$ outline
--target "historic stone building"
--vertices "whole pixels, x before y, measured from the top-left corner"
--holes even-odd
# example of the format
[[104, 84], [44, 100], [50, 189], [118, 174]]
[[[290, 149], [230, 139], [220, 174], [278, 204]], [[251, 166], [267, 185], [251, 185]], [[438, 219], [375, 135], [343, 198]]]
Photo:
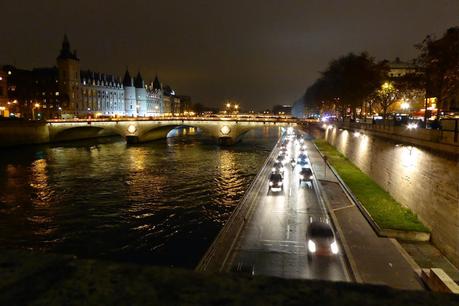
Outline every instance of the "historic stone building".
[[156, 75], [153, 82], [145, 83], [139, 71], [136, 76], [132, 78], [127, 68], [123, 79], [116, 76], [87, 70], [81, 70], [80, 61], [75, 50], [72, 51], [68, 37], [64, 36], [61, 49], [56, 59], [57, 67], [45, 68], [35, 68], [31, 70], [18, 69], [13, 66], [3, 66], [0, 70], [0, 116], [12, 115], [32, 119], [68, 118], [81, 117], [79, 118], [114, 117], [128, 116], [133, 117], [149, 117], [161, 115], [169, 115], [180, 114], [189, 109], [190, 98], [186, 97], [185, 105], [181, 106], [181, 100], [169, 86], [163, 86]]
[[80, 71], [80, 63], [75, 51], [71, 51], [69, 41], [65, 35], [60, 53], [57, 59], [59, 74], [59, 78], [60, 90], [65, 100], [63, 110], [63, 117], [83, 116], [86, 117], [91, 116], [95, 117], [104, 116], [119, 116], [142, 117], [157, 116], [161, 114], [168, 113], [169, 108], [165, 109], [163, 100], [164, 96], [162, 86], [157, 76], [152, 83], [146, 85], [139, 71], [135, 77], [132, 77], [127, 69], [122, 81], [118, 77], [111, 75], [89, 71]]

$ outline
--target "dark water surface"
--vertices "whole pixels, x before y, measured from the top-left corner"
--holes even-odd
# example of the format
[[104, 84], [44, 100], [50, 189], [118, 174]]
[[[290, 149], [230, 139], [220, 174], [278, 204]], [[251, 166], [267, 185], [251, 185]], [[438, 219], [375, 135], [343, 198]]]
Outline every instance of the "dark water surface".
[[109, 138], [65, 144], [5, 150], [0, 150], [0, 247], [5, 248], [28, 249], [77, 255], [81, 257], [129, 261], [158, 265], [177, 266], [191, 268], [195, 266], [227, 219], [269, 154], [279, 135], [279, 129], [259, 129], [249, 132], [238, 145], [222, 149], [203, 135], [194, 135], [193, 128], [172, 131], [172, 136], [166, 140], [128, 147], [120, 138]]

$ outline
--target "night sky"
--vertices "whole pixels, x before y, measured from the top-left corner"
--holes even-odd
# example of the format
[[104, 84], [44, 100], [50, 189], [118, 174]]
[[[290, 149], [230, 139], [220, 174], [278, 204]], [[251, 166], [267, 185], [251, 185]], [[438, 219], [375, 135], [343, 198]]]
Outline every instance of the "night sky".
[[392, 59], [398, 56], [403, 59], [410, 59], [418, 53], [413, 46], [429, 34], [441, 35], [448, 27], [459, 25], [459, 0], [357, 0], [353, 1], [301, 0], [262, 0], [202, 1], [171, 0], [159, 1], [149, 0], [73, 1], [51, 0], [42, 1], [2, 0], [0, 4], [1, 19], [0, 34], [0, 64], [15, 64], [20, 68], [54, 66], [64, 33], [68, 34], [72, 47], [77, 49], [82, 68], [122, 75], [127, 65], [133, 75], [139, 68], [145, 79], [153, 79], [157, 72], [161, 81], [171, 85], [178, 93], [191, 95], [193, 101], [212, 106], [222, 105], [224, 100], [230, 98], [238, 100], [243, 108], [259, 110], [277, 104], [289, 104], [301, 96], [307, 87], [318, 77], [319, 71], [324, 70], [331, 59], [350, 52], [367, 51], [378, 59]]

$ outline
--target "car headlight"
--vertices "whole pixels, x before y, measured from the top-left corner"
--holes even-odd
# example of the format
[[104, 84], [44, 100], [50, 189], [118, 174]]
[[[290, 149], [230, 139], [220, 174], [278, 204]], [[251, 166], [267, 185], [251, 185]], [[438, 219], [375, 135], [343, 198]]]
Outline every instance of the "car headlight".
[[313, 179], [313, 176], [311, 174], [310, 179]]
[[316, 252], [316, 245], [312, 240], [308, 240], [308, 248], [309, 252], [314, 253]]
[[300, 179], [304, 179], [304, 176], [302, 175], [299, 176]]
[[278, 186], [282, 186], [283, 182], [278, 182]]
[[275, 172], [276, 170], [275, 166], [274, 168], [273, 166], [272, 171]]
[[269, 182], [269, 186], [273, 186], [273, 182]]
[[338, 254], [339, 248], [338, 250], [338, 246], [335, 240], [331, 245], [331, 250], [333, 254]]

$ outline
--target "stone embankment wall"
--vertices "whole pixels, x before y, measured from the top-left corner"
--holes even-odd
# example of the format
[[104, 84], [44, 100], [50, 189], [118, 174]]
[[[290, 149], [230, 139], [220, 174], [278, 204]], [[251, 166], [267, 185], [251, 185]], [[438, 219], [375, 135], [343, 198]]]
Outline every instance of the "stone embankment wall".
[[440, 153], [410, 145], [403, 144], [374, 136], [357, 133], [351, 130], [341, 130], [335, 127], [325, 130], [325, 139], [334, 146], [351, 161], [389, 193], [400, 203], [408, 207], [417, 214], [421, 221], [432, 230], [432, 241], [455, 265], [459, 267], [459, 156]]
[[14, 121], [0, 121], [0, 147], [5, 147], [28, 144], [40, 144], [49, 142], [49, 131], [46, 123], [42, 122]]

